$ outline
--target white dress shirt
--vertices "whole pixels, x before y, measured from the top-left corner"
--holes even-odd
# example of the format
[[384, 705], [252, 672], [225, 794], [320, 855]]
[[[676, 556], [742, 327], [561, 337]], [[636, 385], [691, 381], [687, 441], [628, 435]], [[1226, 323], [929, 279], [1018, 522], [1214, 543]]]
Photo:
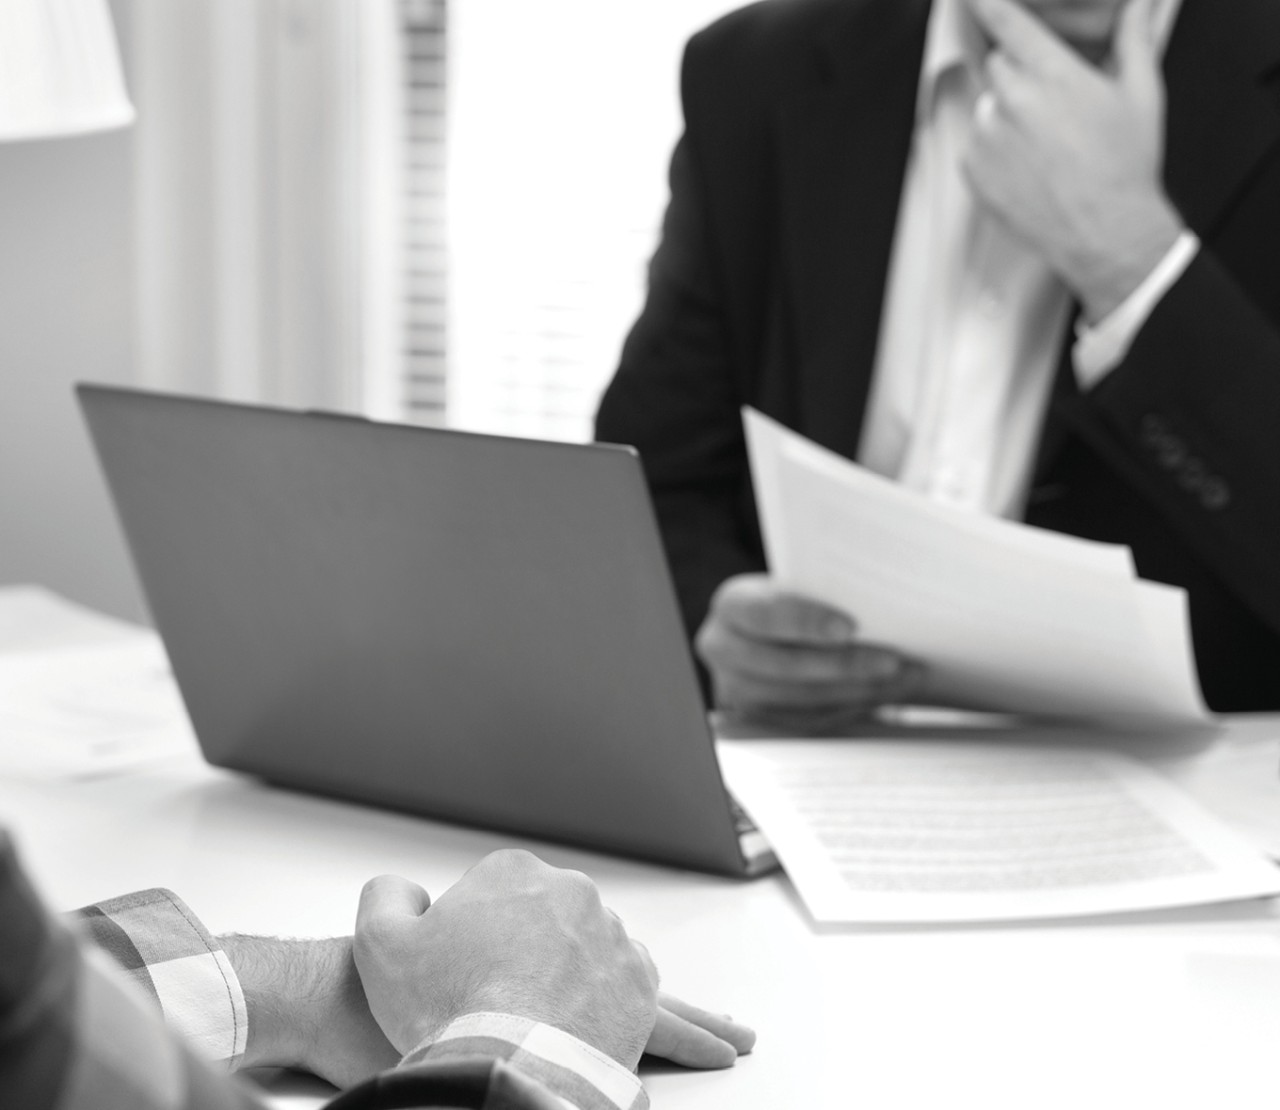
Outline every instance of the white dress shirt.
[[[962, 0], [935, 0], [927, 31], [913, 138], [888, 276], [878, 350], [858, 458], [867, 467], [952, 506], [1011, 517], [1022, 515], [1038, 441], [1073, 300], [1060, 278], [976, 199], [960, 171], [974, 107], [982, 91], [982, 57], [987, 46]], [[1199, 242], [1187, 231], [1130, 297], [1093, 328], [1079, 328], [1072, 360], [1082, 390], [1096, 385], [1121, 359], [1152, 309], [1194, 256]], [[1167, 37], [1177, 0], [1163, 8], [1161, 34]]]

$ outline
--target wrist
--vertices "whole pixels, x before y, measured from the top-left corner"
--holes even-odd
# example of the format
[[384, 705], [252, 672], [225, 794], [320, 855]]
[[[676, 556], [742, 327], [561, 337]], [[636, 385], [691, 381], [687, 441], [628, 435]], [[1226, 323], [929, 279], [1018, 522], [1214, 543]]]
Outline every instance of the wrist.
[[1123, 232], [1101, 243], [1075, 266], [1075, 276], [1068, 275], [1068, 282], [1080, 300], [1085, 320], [1089, 326], [1096, 326], [1118, 308], [1138, 289], [1174, 246], [1185, 227], [1175, 208], [1162, 195], [1136, 205], [1122, 222]]
[[244, 992], [248, 1017], [247, 1044], [241, 1067], [289, 1067], [307, 1071], [345, 1087], [395, 1064], [400, 1058], [385, 1039], [369, 1011], [351, 953], [351, 938], [289, 939], [233, 935], [219, 938]]
[[318, 997], [324, 993], [319, 966], [333, 958], [325, 946], [332, 942], [294, 940], [233, 934], [217, 938], [238, 978], [245, 997], [248, 1024], [246, 1048], [241, 1067], [306, 1067], [310, 1043], [314, 1038], [308, 1026], [315, 1020], [314, 1011], [324, 1005]]

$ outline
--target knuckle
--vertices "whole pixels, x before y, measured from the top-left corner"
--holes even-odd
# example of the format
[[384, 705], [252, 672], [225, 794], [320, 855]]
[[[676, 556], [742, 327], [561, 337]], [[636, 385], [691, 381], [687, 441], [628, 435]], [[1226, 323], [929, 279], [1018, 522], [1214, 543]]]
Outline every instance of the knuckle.
[[766, 619], [769, 610], [777, 595], [777, 589], [771, 578], [764, 574], [744, 574], [725, 580], [717, 590], [713, 598], [714, 611], [721, 622], [733, 628], [749, 631], [755, 628], [762, 619]]
[[598, 888], [592, 879], [581, 870], [562, 870], [561, 875], [565, 886], [578, 898], [593, 908], [598, 907], [600, 903]]
[[641, 942], [632, 940], [630, 943], [641, 972], [646, 982], [656, 991], [660, 978], [659, 972], [655, 962], [648, 950]]
[[758, 576], [746, 575], [739, 575], [723, 580], [713, 592], [709, 606], [709, 613], [723, 619], [747, 606], [758, 588], [754, 579]]
[[713, 665], [727, 658], [729, 654], [726, 628], [712, 615], [699, 628], [695, 638], [695, 649], [704, 660]]
[[767, 593], [770, 587], [770, 577], [763, 573], [744, 573], [731, 576], [720, 583], [715, 592], [714, 598], [723, 604], [731, 605], [751, 602], [763, 593]]
[[530, 851], [520, 848], [507, 848], [495, 851], [489, 854], [482, 863], [488, 863], [512, 870], [532, 870], [539, 866], [546, 866], [539, 858]]

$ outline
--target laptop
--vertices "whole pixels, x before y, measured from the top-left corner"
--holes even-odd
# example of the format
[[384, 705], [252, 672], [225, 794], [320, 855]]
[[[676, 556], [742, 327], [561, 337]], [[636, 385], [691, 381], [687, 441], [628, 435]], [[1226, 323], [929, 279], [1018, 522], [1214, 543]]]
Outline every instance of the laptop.
[[555, 443], [382, 423], [351, 416], [286, 410], [82, 384], [77, 393], [154, 618], [205, 757], [210, 763], [290, 787], [463, 823], [726, 875], [756, 875], [777, 865], [762, 836], [744, 823], [725, 790], [638, 455], [627, 447]]

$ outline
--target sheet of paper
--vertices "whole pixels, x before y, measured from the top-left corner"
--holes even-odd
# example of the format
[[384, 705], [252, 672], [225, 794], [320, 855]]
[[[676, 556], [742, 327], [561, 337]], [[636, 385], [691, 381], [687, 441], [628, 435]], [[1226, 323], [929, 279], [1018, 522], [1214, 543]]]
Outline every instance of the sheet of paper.
[[118, 773], [171, 754], [194, 750], [195, 739], [160, 640], [154, 633], [141, 631], [113, 642], [0, 653], [0, 774], [43, 779], [76, 778]]
[[718, 748], [727, 786], [768, 839], [813, 917], [822, 922], [942, 922], [1077, 916], [1227, 901], [1280, 894], [1280, 871], [1262, 853], [1154, 771], [1125, 756], [1106, 751], [1008, 743], [844, 740], [719, 740]]
[[1200, 751], [1180, 751], [1148, 750], [1134, 753], [1223, 820], [1270, 858], [1280, 861], [1280, 728], [1268, 727], [1259, 719], [1258, 726], [1244, 730], [1238, 726]]
[[842, 607], [856, 617], [862, 637], [890, 644], [927, 663], [927, 700], [965, 707], [1129, 723], [1204, 723], [1209, 719], [1195, 679], [1184, 591], [1136, 579], [1130, 551], [939, 505], [818, 446], [749, 409], [744, 415], [757, 500], [771, 571], [784, 584]]

